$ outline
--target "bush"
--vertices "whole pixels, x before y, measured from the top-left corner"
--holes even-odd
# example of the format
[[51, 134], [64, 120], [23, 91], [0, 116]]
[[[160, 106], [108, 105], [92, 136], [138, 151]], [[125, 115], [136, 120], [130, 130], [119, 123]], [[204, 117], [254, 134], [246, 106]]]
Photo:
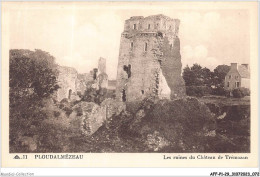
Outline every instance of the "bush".
[[212, 89], [210, 87], [204, 86], [187, 86], [186, 89], [186, 94], [189, 96], [201, 97], [205, 95], [211, 94], [212, 93]]
[[244, 97], [240, 89], [235, 89], [232, 91], [233, 97], [237, 98], [241, 98]]
[[232, 91], [233, 97], [238, 98], [243, 98], [245, 96], [250, 96], [250, 90], [248, 88], [240, 87], [242, 88], [237, 88]]
[[242, 94], [245, 96], [250, 96], [250, 90], [247, 88], [242, 87], [238, 89], [242, 92]]
[[212, 94], [215, 95], [222, 96], [226, 96], [227, 95], [227, 91], [222, 87], [215, 87], [217, 88], [212, 88]]
[[63, 107], [68, 111], [63, 111], [59, 108], [51, 101], [47, 99], [43, 100], [36, 100], [34, 101], [26, 99], [25, 98], [24, 102], [10, 109], [10, 148], [10, 152], [14, 153], [39, 152], [43, 153], [48, 152], [71, 152], [75, 145], [70, 139], [76, 138], [82, 136], [78, 131], [78, 126], [76, 127], [71, 124], [71, 120], [67, 117], [69, 110], [70, 111], [68, 107]]
[[107, 97], [107, 89], [103, 88], [101, 88], [98, 90], [94, 88], [87, 88], [87, 89], [82, 97], [82, 101], [93, 102], [100, 105]]

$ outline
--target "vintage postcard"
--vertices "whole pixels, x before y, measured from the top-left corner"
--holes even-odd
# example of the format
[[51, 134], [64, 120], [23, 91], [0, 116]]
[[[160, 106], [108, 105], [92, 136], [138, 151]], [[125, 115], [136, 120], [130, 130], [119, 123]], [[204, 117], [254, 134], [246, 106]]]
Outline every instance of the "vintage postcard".
[[257, 2], [2, 2], [2, 154], [4, 167], [258, 167], [258, 162], [258, 77], [257, 73], [258, 69], [258, 6]]

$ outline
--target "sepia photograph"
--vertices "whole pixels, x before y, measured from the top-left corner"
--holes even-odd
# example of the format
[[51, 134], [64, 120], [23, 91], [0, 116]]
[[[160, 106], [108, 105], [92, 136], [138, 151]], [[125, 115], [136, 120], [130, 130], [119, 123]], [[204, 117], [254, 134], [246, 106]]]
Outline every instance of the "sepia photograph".
[[250, 71], [248, 21], [248, 12], [243, 10], [229, 11], [181, 11], [165, 12], [161, 14], [151, 11], [108, 11], [90, 10], [64, 11], [48, 10], [16, 11], [11, 14], [10, 25], [9, 83], [10, 113], [10, 152], [250, 152]]
[[[227, 159], [248, 159], [239, 153], [252, 153], [252, 118], [257, 123], [257, 117], [252, 117], [252, 99], [257, 99], [252, 94], [252, 77], [251, 69], [257, 60], [252, 53], [252, 33], [252, 20], [255, 14], [248, 8], [232, 8], [222, 3], [220, 8], [212, 2], [210, 6], [197, 5], [193, 7], [181, 6], [179, 2], [174, 4], [141, 2], [104, 2], [100, 3], [88, 2], [65, 2], [61, 3], [45, 2], [11, 2], [4, 5], [4, 31], [7, 42], [2, 44], [8, 49], [7, 58], [3, 58], [6, 63], [4, 70], [7, 77], [7, 92], [2, 92], [8, 99], [8, 118], [8, 154], [53, 153], [109, 153], [147, 153], [151, 154], [174, 153], [181, 155], [187, 153], [200, 153], [199, 159], [215, 159], [210, 154], [221, 153], [233, 153]], [[248, 7], [257, 8], [257, 3], [249, 3]], [[257, 25], [256, 19], [253, 23]]]

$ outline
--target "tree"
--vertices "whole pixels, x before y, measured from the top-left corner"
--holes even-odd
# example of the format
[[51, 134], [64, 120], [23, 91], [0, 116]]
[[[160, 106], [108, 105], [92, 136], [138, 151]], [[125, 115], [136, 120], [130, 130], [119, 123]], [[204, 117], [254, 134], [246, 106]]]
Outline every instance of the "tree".
[[38, 96], [36, 97], [42, 98], [47, 97], [54, 93], [59, 87], [57, 83], [57, 78], [58, 74], [57, 65], [53, 56], [48, 53], [41, 50], [29, 51], [31, 50], [21, 50], [15, 49], [10, 51], [10, 75], [9, 79], [10, 95], [10, 99], [13, 99], [29, 97], [33, 97]]
[[203, 81], [203, 85], [210, 87], [212, 86], [213, 82], [213, 75], [214, 77], [213, 72], [209, 71], [211, 70], [205, 67], [201, 70], [201, 77]]
[[224, 88], [224, 83], [226, 74], [229, 72], [230, 68], [230, 66], [224, 65], [218, 65], [214, 70], [214, 77], [213, 82], [215, 87], [218, 88]]
[[183, 78], [185, 82], [185, 85], [188, 86], [194, 85], [195, 75], [191, 70], [189, 66], [187, 65], [183, 70]]
[[184, 68], [183, 74], [183, 78], [185, 81], [185, 85], [188, 86], [209, 86], [209, 88], [212, 84], [212, 78], [213, 74], [212, 73], [209, 69], [205, 67], [203, 69], [199, 64], [195, 64], [191, 67], [187, 66]]
[[[36, 51], [14, 49], [9, 51], [10, 55], [9, 85], [10, 89], [10, 105], [9, 109], [10, 115], [9, 123], [10, 131], [9, 142], [10, 152], [26, 152], [39, 151], [44, 152], [48, 149], [48, 152], [55, 152], [60, 151], [64, 146], [60, 140], [69, 139], [65, 136], [72, 133], [66, 131], [70, 125], [68, 122], [64, 122], [65, 119], [62, 117], [61, 110], [56, 107], [50, 97], [59, 87], [57, 81], [58, 72], [54, 57], [48, 53], [41, 50], [34, 50]], [[68, 144], [68, 140], [66, 140], [64, 144]]]
[[[183, 78], [185, 81], [188, 96], [189, 95], [203, 95], [201, 94], [196, 94], [203, 89], [205, 89], [207, 93], [210, 90], [207, 88], [211, 88], [211, 93], [209, 94], [222, 95], [226, 95], [226, 92], [224, 88], [224, 83], [226, 74], [230, 71], [230, 66], [224, 65], [218, 65], [214, 70], [214, 72], [212, 72], [207, 68], [206, 67], [202, 68], [199, 64], [195, 64], [191, 67], [187, 66], [184, 69], [183, 74]], [[198, 87], [200, 88], [195, 88]]]

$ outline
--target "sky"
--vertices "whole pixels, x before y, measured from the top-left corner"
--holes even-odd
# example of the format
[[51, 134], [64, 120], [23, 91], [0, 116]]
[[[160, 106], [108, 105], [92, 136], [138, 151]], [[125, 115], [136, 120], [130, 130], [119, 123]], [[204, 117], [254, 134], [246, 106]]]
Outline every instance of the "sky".
[[119, 52], [120, 38], [124, 25], [124, 21], [132, 16], [146, 16], [158, 14], [163, 14], [172, 18], [177, 18], [181, 20], [179, 31], [179, 36], [181, 44], [181, 54], [183, 67], [197, 63], [212, 70], [218, 65], [223, 64], [230, 65], [231, 62], [245, 63], [249, 63], [249, 15], [247, 10], [217, 10], [205, 9], [201, 10], [195, 9], [157, 8], [131, 8], [133, 7], [115, 8], [92, 8], [76, 7], [74, 6], [70, 8], [64, 8], [60, 7], [54, 8], [22, 8], [11, 11], [9, 15], [10, 49], [40, 49], [48, 52], [56, 58], [56, 62], [60, 65], [74, 67], [80, 73], [84, 73], [88, 72], [97, 66], [99, 57], [107, 58], [107, 72], [110, 79], [115, 79], [116, 77]]

